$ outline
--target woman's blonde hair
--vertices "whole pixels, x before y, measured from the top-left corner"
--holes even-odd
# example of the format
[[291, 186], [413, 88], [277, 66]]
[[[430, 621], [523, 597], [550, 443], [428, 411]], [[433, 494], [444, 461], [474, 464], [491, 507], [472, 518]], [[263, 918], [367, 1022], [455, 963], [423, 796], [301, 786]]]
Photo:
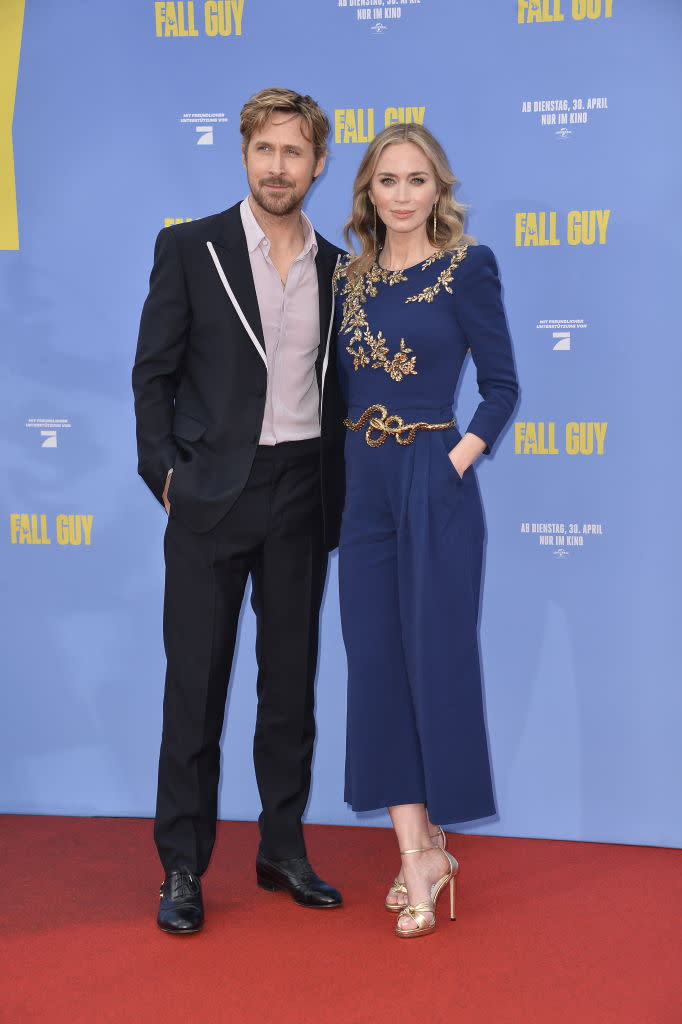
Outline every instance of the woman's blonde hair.
[[313, 98], [282, 87], [272, 87], [258, 92], [245, 103], [240, 112], [240, 130], [245, 151], [252, 137], [275, 112], [281, 112], [299, 116], [303, 122], [302, 129], [303, 135], [312, 143], [316, 162], [327, 152], [327, 140], [330, 130], [330, 123], [326, 114]]
[[[472, 238], [464, 233], [465, 206], [456, 201], [452, 190], [457, 181], [451, 169], [443, 147], [429, 130], [421, 124], [392, 124], [379, 133], [368, 146], [358, 169], [353, 187], [353, 200], [351, 214], [344, 228], [344, 236], [352, 256], [348, 271], [352, 279], [361, 276], [372, 264], [385, 239], [385, 225], [375, 214], [374, 205], [369, 196], [370, 185], [382, 152], [392, 144], [409, 142], [419, 147], [432, 164], [438, 188], [438, 197], [436, 201], [437, 227], [434, 237], [432, 218], [428, 219], [426, 226], [429, 241], [437, 249], [450, 249], [459, 245], [472, 242]], [[352, 235], [360, 242], [358, 250], [353, 246]]]

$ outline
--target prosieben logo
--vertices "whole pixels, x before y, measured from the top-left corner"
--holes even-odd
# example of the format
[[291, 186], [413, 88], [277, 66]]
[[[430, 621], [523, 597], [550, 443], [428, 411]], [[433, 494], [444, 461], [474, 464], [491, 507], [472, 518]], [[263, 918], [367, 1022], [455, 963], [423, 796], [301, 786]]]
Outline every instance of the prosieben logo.
[[213, 145], [213, 125], [195, 125], [195, 130], [199, 135], [197, 141], [197, 145]]
[[553, 351], [572, 351], [572, 342], [577, 338], [584, 341], [584, 335], [580, 338], [580, 332], [585, 330], [588, 326], [585, 320], [581, 318], [574, 319], [542, 319], [536, 325], [536, 329], [549, 332], [543, 338], [551, 337]]
[[41, 439], [40, 448], [57, 448], [59, 435], [60, 431], [71, 428], [71, 422], [66, 418], [60, 418], [30, 417], [26, 420], [25, 427], [29, 430], [34, 430]]

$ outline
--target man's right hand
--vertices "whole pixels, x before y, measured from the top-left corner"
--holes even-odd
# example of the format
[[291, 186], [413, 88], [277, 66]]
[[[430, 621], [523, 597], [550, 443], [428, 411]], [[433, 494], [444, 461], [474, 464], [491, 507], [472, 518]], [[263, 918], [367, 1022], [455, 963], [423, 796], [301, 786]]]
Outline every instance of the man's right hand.
[[167, 514], [170, 514], [170, 503], [168, 499], [168, 493], [172, 475], [174, 470], [171, 468], [168, 472], [164, 489], [162, 494], [162, 498], [163, 504]]

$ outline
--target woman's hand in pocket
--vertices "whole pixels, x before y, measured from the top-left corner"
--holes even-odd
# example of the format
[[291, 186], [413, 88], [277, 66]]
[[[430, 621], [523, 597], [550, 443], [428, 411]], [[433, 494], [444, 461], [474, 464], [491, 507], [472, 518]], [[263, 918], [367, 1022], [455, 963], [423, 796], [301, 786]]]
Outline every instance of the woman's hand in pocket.
[[465, 472], [485, 450], [486, 444], [482, 439], [471, 433], [467, 432], [458, 443], [448, 454], [451, 462], [459, 477], [463, 478]]

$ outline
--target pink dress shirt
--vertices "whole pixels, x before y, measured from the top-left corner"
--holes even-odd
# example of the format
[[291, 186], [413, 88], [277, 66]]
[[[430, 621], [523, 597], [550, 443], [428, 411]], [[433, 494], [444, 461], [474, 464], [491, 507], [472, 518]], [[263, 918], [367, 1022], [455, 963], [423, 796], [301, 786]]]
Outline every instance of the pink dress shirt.
[[317, 245], [312, 224], [305, 214], [301, 212], [304, 235], [304, 247], [291, 265], [285, 286], [269, 256], [270, 242], [255, 218], [247, 197], [241, 204], [240, 209], [262, 324], [267, 360], [267, 386], [264, 415], [260, 440], [260, 445], [274, 445], [281, 442], [320, 437], [319, 406], [319, 391], [315, 369], [320, 337], [317, 273], [315, 263]]

